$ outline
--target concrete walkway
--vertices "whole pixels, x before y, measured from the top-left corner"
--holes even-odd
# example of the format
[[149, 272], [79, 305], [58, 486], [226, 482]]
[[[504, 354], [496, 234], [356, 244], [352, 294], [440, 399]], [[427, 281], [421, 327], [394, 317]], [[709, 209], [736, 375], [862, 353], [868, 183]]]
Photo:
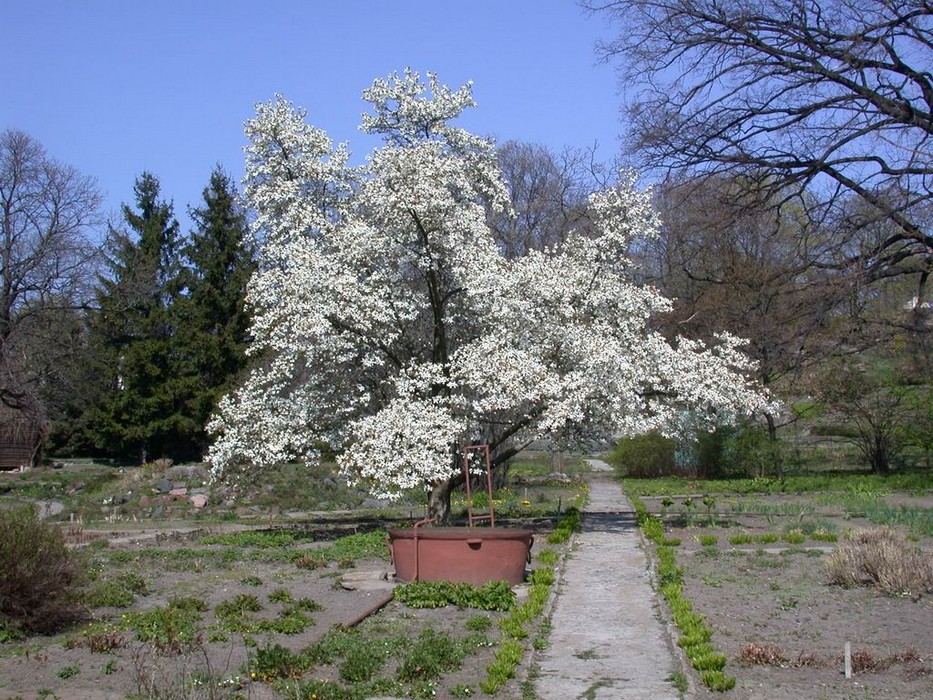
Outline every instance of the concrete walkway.
[[[678, 700], [680, 694], [668, 679], [679, 668], [670, 649], [668, 636], [657, 614], [658, 599], [650, 583], [646, 556], [641, 547], [631, 503], [623, 494], [618, 482], [609, 475], [597, 474], [590, 478], [590, 498], [584, 512], [583, 527], [563, 571], [552, 613], [552, 628], [549, 648], [535, 657], [539, 669], [533, 680], [538, 700]], [[590, 460], [591, 466], [600, 471], [609, 471], [609, 466], [598, 460]]]

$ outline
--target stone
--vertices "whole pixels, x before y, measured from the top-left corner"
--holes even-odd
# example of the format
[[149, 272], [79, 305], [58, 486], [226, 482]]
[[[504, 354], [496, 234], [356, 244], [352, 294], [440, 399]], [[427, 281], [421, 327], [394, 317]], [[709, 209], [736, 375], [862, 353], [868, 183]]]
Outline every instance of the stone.
[[176, 486], [169, 491], [169, 495], [176, 497], [182, 497], [187, 495], [187, 488], [183, 487], [178, 487]]
[[190, 497], [190, 501], [195, 508], [203, 508], [207, 503], [208, 499], [207, 495], [203, 494], [195, 494]]
[[64, 506], [61, 502], [53, 500], [44, 501], [36, 501], [37, 514], [40, 519], [42, 519], [55, 516], [63, 512]]
[[163, 478], [156, 483], [155, 488], [157, 492], [162, 493], [168, 493], [172, 490], [173, 486], [172, 482], [167, 479]]
[[387, 590], [394, 587], [397, 583], [389, 580], [388, 572], [384, 570], [374, 570], [372, 571], [358, 571], [348, 572], [342, 575], [339, 580], [340, 586], [347, 590]]

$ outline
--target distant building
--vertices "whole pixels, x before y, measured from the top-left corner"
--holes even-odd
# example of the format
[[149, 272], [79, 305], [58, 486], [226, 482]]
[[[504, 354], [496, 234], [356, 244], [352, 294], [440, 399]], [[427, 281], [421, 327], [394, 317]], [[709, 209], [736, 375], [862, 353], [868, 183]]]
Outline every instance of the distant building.
[[36, 412], [16, 410], [0, 403], [0, 470], [13, 470], [32, 467], [47, 432], [45, 423]]

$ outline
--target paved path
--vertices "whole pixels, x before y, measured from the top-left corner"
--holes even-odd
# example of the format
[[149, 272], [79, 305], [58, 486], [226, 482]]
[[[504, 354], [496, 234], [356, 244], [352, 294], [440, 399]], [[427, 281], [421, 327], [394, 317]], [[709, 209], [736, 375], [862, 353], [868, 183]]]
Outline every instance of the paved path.
[[[678, 669], [669, 645], [669, 638], [656, 613], [657, 599], [648, 576], [646, 555], [641, 548], [631, 503], [623, 494], [620, 485], [609, 475], [596, 474], [590, 480], [590, 498], [584, 512], [583, 529], [565, 566], [552, 612], [552, 628], [549, 648], [535, 657], [540, 671], [533, 682], [538, 700], [677, 700], [680, 696], [668, 678]], [[601, 471], [610, 469], [603, 461], [590, 460], [591, 466]]]

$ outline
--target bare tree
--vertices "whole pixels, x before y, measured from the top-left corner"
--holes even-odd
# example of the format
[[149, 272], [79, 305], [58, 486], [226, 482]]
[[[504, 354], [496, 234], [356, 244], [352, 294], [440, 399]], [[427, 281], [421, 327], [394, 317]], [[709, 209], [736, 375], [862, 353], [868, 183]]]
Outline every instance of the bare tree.
[[593, 153], [587, 150], [569, 149], [557, 154], [538, 144], [508, 140], [498, 148], [498, 158], [503, 177], [508, 187], [513, 211], [511, 217], [497, 213], [490, 222], [497, 243], [506, 257], [517, 258], [532, 250], [539, 250], [562, 243], [570, 231], [587, 227], [587, 198], [590, 193], [609, 186], [608, 176], [604, 167], [594, 161]]
[[9, 130], [0, 133], [0, 333], [0, 402], [17, 411], [40, 412], [43, 386], [59, 365], [61, 354], [70, 351], [72, 340], [56, 320], [82, 306], [93, 282], [91, 266], [96, 252], [89, 234], [96, 222], [101, 199], [94, 180], [51, 158], [37, 141], [21, 131]]
[[[641, 166], [669, 174], [717, 174], [746, 179], [764, 199], [782, 206], [793, 199], [814, 220], [836, 231], [836, 246], [813, 257], [814, 262], [859, 272], [868, 281], [895, 275], [910, 275], [915, 284], [918, 309], [929, 294], [927, 283], [933, 262], [933, 238], [930, 227], [933, 201], [933, 78], [929, 69], [933, 62], [933, 4], [922, 0], [584, 0], [588, 9], [608, 15], [621, 30], [617, 38], [599, 47], [603, 59], [619, 62], [625, 87], [631, 98], [626, 110], [631, 129], [628, 145]], [[882, 220], [888, 225], [884, 236], [874, 237], [859, 234]], [[860, 216], [852, 216], [854, 199], [860, 202]]]

